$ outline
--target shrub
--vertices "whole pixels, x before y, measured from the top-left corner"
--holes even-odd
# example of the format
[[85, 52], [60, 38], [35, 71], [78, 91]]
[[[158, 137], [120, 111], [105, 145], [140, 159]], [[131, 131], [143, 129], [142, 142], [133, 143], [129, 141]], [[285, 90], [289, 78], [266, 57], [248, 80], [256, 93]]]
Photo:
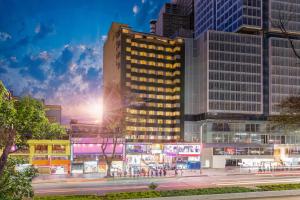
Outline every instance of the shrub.
[[149, 186], [148, 186], [150, 190], [155, 190], [158, 186], [158, 185], [152, 182]]
[[33, 167], [29, 167], [21, 171], [19, 171], [15, 170], [16, 165], [24, 163], [24, 161], [19, 159], [13, 158], [9, 158], [4, 170], [3, 176], [0, 177], [0, 199], [3, 200], [21, 200], [25, 198], [29, 198], [33, 197], [34, 193], [31, 184], [32, 180], [36, 175], [37, 171]]

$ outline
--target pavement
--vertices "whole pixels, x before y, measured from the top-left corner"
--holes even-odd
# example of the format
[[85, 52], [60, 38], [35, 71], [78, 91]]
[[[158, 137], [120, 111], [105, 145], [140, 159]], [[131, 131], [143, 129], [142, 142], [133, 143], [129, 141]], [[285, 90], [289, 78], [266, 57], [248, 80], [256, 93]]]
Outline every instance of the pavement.
[[286, 183], [300, 183], [300, 175], [294, 175], [290, 173], [286, 176], [284, 176], [278, 173], [276, 175], [264, 174], [266, 175], [258, 174], [238, 174], [232, 175], [232, 173], [223, 173], [225, 172], [215, 173], [210, 174], [209, 171], [204, 171], [202, 175], [194, 176], [188, 176], [188, 173], [182, 176], [173, 177], [169, 176], [168, 178], [163, 177], [143, 178], [145, 177], [131, 178], [117, 178], [113, 179], [99, 178], [90, 179], [82, 178], [70, 178], [59, 180], [61, 179], [45, 180], [34, 180], [33, 184], [32, 184], [36, 195], [86, 195], [90, 194], [101, 195], [106, 193], [115, 192], [143, 191], [148, 190], [149, 184], [153, 182], [158, 184], [158, 190], [171, 190], [190, 189], [201, 188], [216, 187], [237, 186], [252, 187], [256, 185], [263, 184]]
[[144, 179], [157, 179], [161, 178], [166, 179], [164, 178], [185, 177], [203, 177], [208, 176], [212, 177], [223, 176], [238, 176], [245, 175], [249, 176], [253, 175], [258, 176], [300, 176], [300, 171], [288, 171], [268, 172], [258, 173], [254, 172], [250, 172], [246, 169], [233, 168], [229, 169], [204, 169], [200, 172], [199, 170], [187, 170], [180, 174], [176, 176], [175, 175], [174, 171], [168, 171], [166, 176], [150, 177], [138, 176], [132, 177], [126, 176], [128, 177], [122, 177], [104, 178], [103, 174], [96, 173], [88, 174], [79, 174], [57, 175], [41, 175], [37, 177], [32, 181], [36, 184], [39, 183], [44, 183], [67, 182], [84, 182], [112, 180], [121, 180]]

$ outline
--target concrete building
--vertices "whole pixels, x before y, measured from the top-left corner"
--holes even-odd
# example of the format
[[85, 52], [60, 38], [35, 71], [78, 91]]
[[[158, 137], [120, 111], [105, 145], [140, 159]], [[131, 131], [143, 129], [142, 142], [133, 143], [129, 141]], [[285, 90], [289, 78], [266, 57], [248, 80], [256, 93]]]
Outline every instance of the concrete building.
[[45, 105], [46, 113], [46, 117], [48, 118], [49, 122], [54, 123], [56, 123], [61, 124], [62, 108], [60, 105]]
[[192, 0], [174, 0], [170, 3], [166, 3], [161, 9], [157, 20], [156, 25], [155, 33], [158, 35], [168, 37], [174, 37], [178, 36], [185, 37], [192, 37], [193, 35], [194, 19], [193, 14], [194, 16], [193, 7], [194, 1]]
[[[278, 104], [284, 99], [290, 96], [300, 95], [299, 87], [300, 83], [299, 68], [296, 64], [298, 60], [291, 47], [291, 40], [297, 52], [300, 47], [298, 28], [300, 21], [298, 15], [300, 2], [279, 0], [269, 0], [265, 1], [257, 0], [235, 1], [227, 0], [205, 1], [195, 0], [195, 40], [186, 40], [186, 56], [185, 61], [187, 66], [185, 74], [185, 141], [200, 141], [204, 147], [201, 159], [202, 166], [207, 167], [220, 168], [232, 166], [271, 167], [277, 165], [299, 165], [300, 161], [297, 150], [300, 146], [295, 132], [291, 132], [275, 129], [267, 122], [267, 118], [271, 115], [279, 113]], [[282, 21], [287, 33], [283, 33], [279, 26]], [[287, 34], [292, 39], [287, 39]]]
[[[183, 111], [184, 95], [183, 91], [184, 79], [184, 41], [180, 38], [171, 39], [151, 34], [136, 32], [126, 25], [113, 23], [108, 34], [108, 38], [104, 46], [104, 87], [106, 88], [113, 84], [119, 85], [121, 91], [129, 91], [143, 100], [142, 105], [126, 105], [126, 95], [122, 95], [121, 99], [123, 107], [126, 111], [126, 136], [128, 140], [155, 141], [175, 141], [183, 139]], [[108, 110], [109, 106], [109, 100], [103, 103]]]

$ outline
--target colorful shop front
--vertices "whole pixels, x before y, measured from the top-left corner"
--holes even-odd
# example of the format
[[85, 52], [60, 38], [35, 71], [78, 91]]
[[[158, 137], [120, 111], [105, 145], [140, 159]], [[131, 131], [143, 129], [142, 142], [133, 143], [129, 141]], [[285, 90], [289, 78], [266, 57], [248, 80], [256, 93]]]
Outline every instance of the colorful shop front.
[[150, 169], [164, 168], [171, 169], [179, 168], [177, 169], [200, 169], [201, 165], [200, 163], [201, 147], [202, 146], [198, 143], [140, 143], [126, 143], [126, 157], [125, 161], [126, 169], [129, 173], [136, 173], [139, 171], [147, 171]]
[[99, 173], [105, 175], [107, 169], [107, 165], [104, 158], [104, 154], [110, 157], [114, 152], [115, 157], [112, 163], [112, 172], [117, 171], [123, 171], [123, 167], [124, 139], [119, 139], [115, 144], [112, 139], [106, 139], [100, 138], [94, 137], [96, 138], [71, 138], [71, 149], [72, 153], [71, 160], [72, 163], [71, 168], [71, 173]]
[[68, 174], [70, 171], [70, 140], [28, 140], [29, 150], [29, 163], [36, 167], [41, 174]]

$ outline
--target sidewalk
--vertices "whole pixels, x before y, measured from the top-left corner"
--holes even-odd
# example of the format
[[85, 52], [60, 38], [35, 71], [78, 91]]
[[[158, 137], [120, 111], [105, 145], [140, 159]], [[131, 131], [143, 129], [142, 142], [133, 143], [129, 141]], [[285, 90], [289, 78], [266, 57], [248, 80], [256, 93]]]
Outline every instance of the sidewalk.
[[[33, 179], [33, 183], [37, 184], [38, 183], [43, 183], [66, 182], [85, 182], [96, 181], [119, 180], [123, 180], [146, 179], [152, 179], [174, 178], [176, 177], [174, 171], [168, 171], [167, 176], [156, 176], [150, 177], [146, 176], [126, 177], [117, 177], [105, 178], [104, 175], [99, 173], [85, 174], [51, 175], [41, 175]], [[234, 176], [243, 175], [248, 176], [246, 175], [267, 176], [300, 176], [300, 171], [285, 171], [275, 172], [269, 173], [271, 172], [261, 173], [250, 172], [247, 170], [241, 170], [238, 168], [234, 168], [230, 169], [203, 169], [201, 175], [199, 170], [187, 171], [183, 171], [182, 176], [181, 176], [180, 171], [178, 177], [201, 177], [207, 176], [211, 177], [218, 176]]]
[[[194, 200], [243, 200], [257, 198], [265, 198], [282, 197], [284, 200], [284, 197], [297, 196], [299, 196], [299, 200], [300, 198], [300, 190], [284, 190], [282, 191], [271, 191], [257, 192], [237, 193], [223, 194], [205, 195], [185, 196], [168, 197], [156, 198], [148, 198], [147, 200], [187, 200], [185, 199]], [[138, 200], [144, 200], [146, 199], [135, 199]]]

